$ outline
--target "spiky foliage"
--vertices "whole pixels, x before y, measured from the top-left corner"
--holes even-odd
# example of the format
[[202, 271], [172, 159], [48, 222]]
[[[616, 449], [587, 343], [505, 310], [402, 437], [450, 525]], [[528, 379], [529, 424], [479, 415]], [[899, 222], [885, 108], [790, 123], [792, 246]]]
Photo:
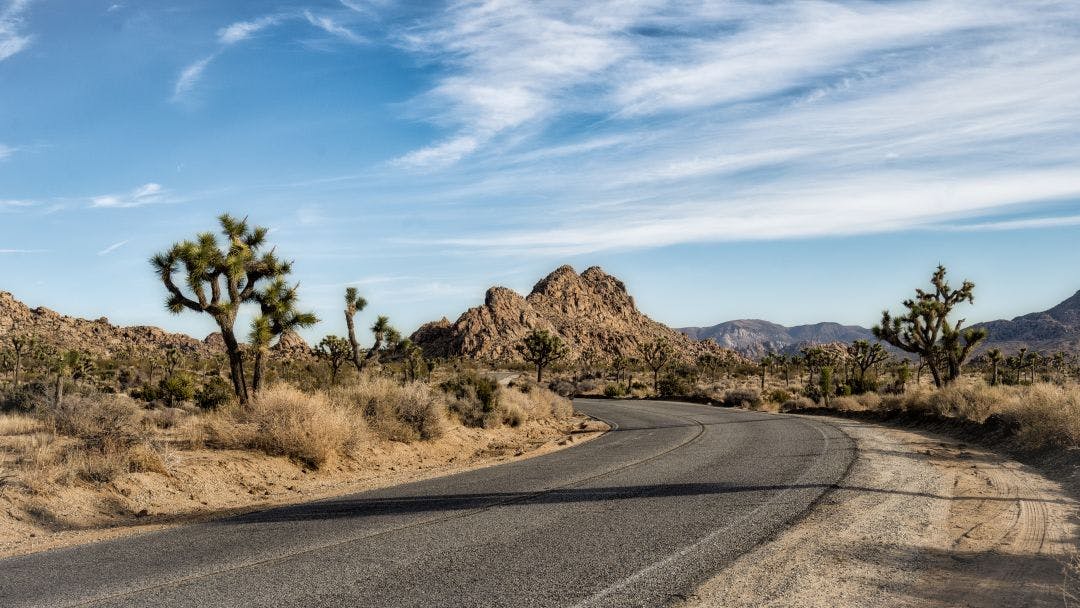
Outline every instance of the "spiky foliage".
[[867, 375], [870, 370], [889, 359], [889, 354], [880, 342], [871, 343], [867, 340], [855, 340], [847, 349], [849, 359], [856, 369], [856, 388], [858, 393], [867, 390]]
[[367, 301], [359, 295], [357, 288], [353, 287], [348, 287], [345, 292], [345, 306], [344, 313], [347, 326], [348, 338], [351, 347], [353, 364], [358, 372], [362, 371], [363, 367], [363, 361], [361, 356], [359, 343], [356, 336], [354, 319], [356, 314], [364, 309], [367, 305]]
[[398, 343], [397, 350], [403, 362], [403, 372], [405, 380], [409, 382], [415, 382], [418, 378], [420, 374], [428, 369], [427, 362], [424, 357], [422, 348], [414, 343], [409, 339], [404, 339]]
[[991, 348], [986, 353], [986, 358], [990, 363], [992, 367], [991, 384], [993, 386], [999, 385], [999, 366], [1004, 357], [1002, 351], [997, 348]]
[[365, 357], [365, 361], [377, 363], [380, 357], [384, 345], [395, 342], [391, 338], [398, 334], [391, 325], [387, 316], [379, 315], [370, 329], [374, 337], [374, 344]]
[[537, 382], [542, 382], [543, 372], [549, 365], [564, 358], [570, 353], [559, 336], [542, 329], [534, 329], [515, 347], [526, 362], [531, 363], [536, 367]]
[[336, 384], [338, 375], [341, 368], [344, 364], [351, 356], [351, 346], [347, 340], [335, 335], [328, 335], [320, 341], [315, 350], [318, 357], [326, 361], [330, 367], [331, 375], [331, 383]]
[[653, 373], [653, 385], [654, 393], [659, 395], [659, 375], [660, 371], [670, 364], [674, 357], [674, 351], [666, 340], [660, 339], [650, 342], [638, 342], [637, 347], [642, 356], [642, 360], [645, 364]]
[[260, 308], [260, 313], [252, 322], [249, 340], [255, 351], [252, 385], [253, 392], [258, 392], [264, 385], [265, 368], [271, 342], [286, 332], [313, 326], [319, 321], [314, 313], [297, 311], [298, 285], [288, 286], [283, 278], [277, 276], [265, 288], [257, 292], [256, 299]]
[[[291, 271], [291, 263], [278, 259], [273, 250], [264, 253], [268, 228], [249, 226], [246, 219], [241, 220], [224, 213], [218, 220], [227, 245], [222, 247], [212, 232], [199, 233], [195, 239], [178, 242], [166, 251], [153, 256], [151, 263], [168, 292], [167, 309], [176, 314], [189, 310], [209, 314], [219, 326], [229, 359], [234, 391], [242, 404], [249, 399], [242, 354], [234, 332], [235, 319], [242, 304], [255, 301], [261, 282], [285, 276]], [[177, 274], [182, 272], [183, 276], [178, 283]]]
[[894, 318], [887, 309], [883, 312], [881, 323], [873, 328], [874, 336], [903, 350], [920, 356], [929, 370], [937, 387], [951, 384], [960, 376], [963, 365], [977, 344], [987, 337], [987, 330], [973, 328], [961, 329], [965, 320], [961, 319], [952, 324], [947, 317], [957, 305], [964, 302], [973, 303], [974, 282], [964, 281], [960, 289], [952, 290], [946, 280], [946, 269], [939, 265], [931, 278], [932, 290], [917, 289], [915, 298], [902, 302], [908, 312]]

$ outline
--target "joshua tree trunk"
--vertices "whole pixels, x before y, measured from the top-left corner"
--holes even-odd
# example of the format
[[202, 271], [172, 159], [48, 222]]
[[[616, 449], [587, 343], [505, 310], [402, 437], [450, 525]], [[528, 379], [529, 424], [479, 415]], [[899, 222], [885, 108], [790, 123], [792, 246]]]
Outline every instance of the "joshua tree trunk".
[[260, 347], [255, 350], [253, 365], [252, 392], [257, 394], [261, 390], [264, 380], [266, 360], [268, 353], [266, 347]]
[[230, 364], [230, 373], [235, 392], [242, 405], [247, 403], [249, 399], [248, 389], [244, 371], [243, 358], [239, 344], [234, 334], [231, 320], [219, 319], [218, 323], [221, 330], [223, 340], [226, 346]]
[[18, 389], [19, 385], [20, 377], [21, 355], [20, 350], [16, 348], [15, 353], [14, 369], [13, 388]]
[[537, 383], [541, 383], [542, 382], [542, 378], [543, 366], [539, 363], [537, 363], [536, 366]]
[[654, 394], [659, 396], [658, 381], [659, 369], [654, 367], [653, 371], [654, 383], [653, 381]]
[[58, 408], [62, 405], [63, 395], [63, 380], [64, 374], [62, 368], [57, 371], [57, 376], [54, 391], [54, 406]]
[[360, 350], [359, 343], [356, 337], [354, 321], [353, 316], [346, 311], [345, 315], [347, 326], [348, 338], [352, 352], [352, 361], [358, 373], [363, 370], [364, 362], [360, 355]]

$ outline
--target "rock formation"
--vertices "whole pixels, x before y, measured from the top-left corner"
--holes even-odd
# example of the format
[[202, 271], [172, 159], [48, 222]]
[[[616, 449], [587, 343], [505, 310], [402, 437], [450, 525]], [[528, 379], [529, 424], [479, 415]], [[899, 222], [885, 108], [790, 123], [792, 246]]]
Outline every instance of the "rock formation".
[[637, 357], [637, 344], [664, 339], [683, 357], [692, 357], [706, 352], [734, 356], [714, 343], [698, 342], [646, 316], [637, 309], [623, 282], [597, 267], [589, 268], [579, 275], [569, 266], [562, 266], [537, 283], [526, 298], [505, 287], [493, 287], [487, 291], [484, 304], [466, 311], [453, 324], [445, 318], [421, 326], [411, 337], [429, 356], [446, 357], [458, 356], [482, 360], [511, 361], [521, 359], [516, 347], [532, 329], [543, 329], [559, 335], [570, 350], [570, 359], [587, 357], [599, 362], [620, 355]]

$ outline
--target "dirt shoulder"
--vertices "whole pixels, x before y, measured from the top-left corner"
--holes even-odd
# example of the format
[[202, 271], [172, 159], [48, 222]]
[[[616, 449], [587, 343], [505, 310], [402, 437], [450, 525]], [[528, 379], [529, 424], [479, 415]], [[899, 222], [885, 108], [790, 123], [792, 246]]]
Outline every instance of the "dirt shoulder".
[[279, 506], [380, 488], [537, 456], [593, 439], [607, 430], [607, 425], [579, 414], [564, 420], [527, 422], [521, 426], [480, 429], [454, 425], [439, 440], [409, 443], [374, 441], [349, 458], [343, 458], [317, 472], [306, 469], [290, 459], [241, 450], [176, 450], [167, 455], [168, 474], [133, 473], [104, 485], [78, 484], [41, 496], [5, 486], [0, 475], [0, 557], [7, 557], [145, 532]]
[[856, 440], [860, 455], [847, 478], [804, 518], [776, 538], [742, 557], [699, 589], [683, 606], [810, 606], [833, 607], [958, 605], [967, 606], [1063, 606], [1076, 601], [1077, 503], [1062, 486], [1029, 467], [982, 448], [930, 432], [894, 428], [835, 417], [831, 421]]

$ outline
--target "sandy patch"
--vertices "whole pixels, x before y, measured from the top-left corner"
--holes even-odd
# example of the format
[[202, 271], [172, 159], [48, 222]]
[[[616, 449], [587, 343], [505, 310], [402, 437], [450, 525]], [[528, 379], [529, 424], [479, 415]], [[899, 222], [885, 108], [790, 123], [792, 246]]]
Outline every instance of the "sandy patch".
[[1076, 525], [1077, 504], [1060, 486], [1027, 467], [993, 453], [936, 434], [895, 429], [855, 421], [831, 419], [855, 440], [861, 452], [848, 478], [801, 520], [774, 540], [746, 554], [698, 590], [683, 606], [801, 606], [812, 607], [921, 606], [1063, 606], [1075, 591], [1066, 567], [1077, 550]]

